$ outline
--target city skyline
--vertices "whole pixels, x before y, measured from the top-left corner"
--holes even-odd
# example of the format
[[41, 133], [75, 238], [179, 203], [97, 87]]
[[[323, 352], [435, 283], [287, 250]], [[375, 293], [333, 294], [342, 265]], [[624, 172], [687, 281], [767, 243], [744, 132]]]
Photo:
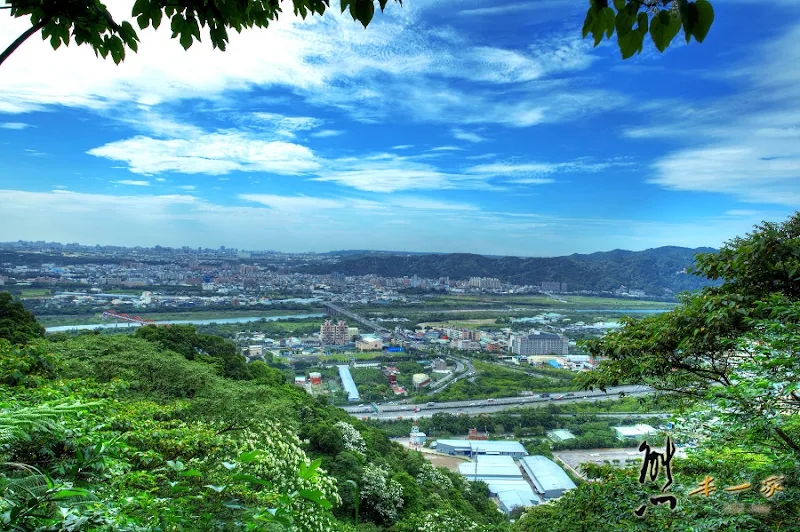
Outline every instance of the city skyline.
[[[96, 58], [87, 47], [62, 47], [56, 51], [37, 38], [25, 43], [0, 69], [0, 241], [38, 240], [107, 245], [269, 249], [292, 253], [358, 249], [548, 257], [617, 249], [640, 250], [668, 245], [715, 248], [764, 220], [783, 222], [800, 203], [800, 151], [797, 136], [800, 109], [797, 5], [740, 0], [717, 4], [714, 27], [704, 44], [676, 42], [662, 55], [647, 41], [643, 54], [622, 62], [615, 42], [605, 41], [596, 49], [579, 37], [586, 5], [578, 2], [508, 3], [464, 0], [448, 4], [427, 0], [388, 6], [366, 30], [336, 9], [301, 22], [287, 12], [267, 29], [234, 34], [225, 54], [202, 41], [185, 52], [167, 31], [142, 30], [140, 50], [119, 66]], [[18, 35], [25, 21], [0, 19], [2, 35]], [[746, 22], [770, 24], [770, 32], [739, 32]], [[130, 8], [125, 2], [108, 2], [114, 13]]]

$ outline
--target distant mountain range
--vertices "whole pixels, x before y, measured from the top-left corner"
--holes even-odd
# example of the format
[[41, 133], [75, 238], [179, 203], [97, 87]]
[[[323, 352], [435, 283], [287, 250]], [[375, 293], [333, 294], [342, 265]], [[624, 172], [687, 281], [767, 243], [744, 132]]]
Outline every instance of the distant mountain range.
[[545, 281], [565, 282], [569, 291], [583, 290], [604, 291], [625, 287], [644, 290], [649, 295], [662, 296], [669, 290], [676, 293], [686, 290], [694, 290], [711, 283], [706, 279], [685, 273], [694, 262], [694, 254], [702, 252], [715, 252], [713, 248], [690, 248], [667, 246], [640, 251], [619, 250], [546, 258], [496, 257], [462, 253], [442, 254], [409, 254], [378, 252], [339, 252], [339, 262], [308, 266], [303, 271], [320, 274], [338, 272], [348, 275], [375, 275], [397, 277], [417, 275], [424, 278], [435, 278], [448, 276], [452, 279], [463, 279], [475, 276], [492, 277], [518, 285], [538, 285]]

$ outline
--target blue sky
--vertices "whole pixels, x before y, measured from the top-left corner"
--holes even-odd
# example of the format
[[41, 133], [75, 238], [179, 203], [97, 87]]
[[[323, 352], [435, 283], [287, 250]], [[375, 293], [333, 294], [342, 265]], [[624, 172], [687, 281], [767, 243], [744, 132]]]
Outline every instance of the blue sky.
[[[34, 37], [0, 67], [0, 241], [23, 239], [106, 244], [230, 247], [292, 251], [375, 249], [545, 256], [615, 249], [642, 249], [664, 245], [716, 246], [762, 220], [783, 220], [800, 205], [800, 3], [715, 0], [716, 21], [705, 43], [684, 45], [681, 34], [663, 55], [647, 40], [643, 54], [622, 62], [615, 42], [607, 41], [597, 48], [579, 38], [586, 2], [563, 0], [516, 2], [406, 0], [403, 7], [391, 4], [366, 30], [336, 9], [303, 22], [288, 14], [268, 29], [234, 34], [224, 54], [202, 41], [185, 53], [167, 29], [142, 31], [140, 49], [120, 66], [95, 58], [90, 49], [73, 46], [56, 51]], [[25, 24], [1, 15], [2, 47], [25, 29]], [[130, 2], [108, 2], [118, 20], [130, 12]]]

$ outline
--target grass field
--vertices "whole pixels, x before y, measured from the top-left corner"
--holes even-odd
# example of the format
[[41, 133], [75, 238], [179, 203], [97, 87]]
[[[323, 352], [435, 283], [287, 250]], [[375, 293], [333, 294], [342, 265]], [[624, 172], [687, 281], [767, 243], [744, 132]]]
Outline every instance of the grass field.
[[477, 329], [484, 325], [493, 325], [496, 323], [496, 319], [469, 319], [467, 320], [457, 320], [442, 322], [431, 322], [418, 324], [418, 327], [449, 327], [466, 328]]
[[51, 291], [49, 289], [29, 288], [24, 288], [20, 290], [19, 297], [22, 299], [49, 296]]

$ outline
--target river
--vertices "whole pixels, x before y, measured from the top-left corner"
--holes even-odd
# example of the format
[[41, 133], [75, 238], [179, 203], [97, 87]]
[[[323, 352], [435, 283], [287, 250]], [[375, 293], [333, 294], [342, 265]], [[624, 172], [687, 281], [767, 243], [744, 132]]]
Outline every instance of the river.
[[[326, 314], [316, 313], [311, 314], [302, 314], [262, 317], [244, 317], [203, 319], [189, 320], [174, 320], [156, 321], [155, 325], [206, 325], [214, 323], [220, 324], [243, 323], [253, 322], [262, 320], [269, 321], [277, 321], [291, 319], [299, 319], [323, 317]], [[80, 330], [89, 330], [140, 327], [141, 325], [137, 323], [102, 323], [100, 324], [93, 324], [71, 325], [47, 327], [45, 331], [49, 333], [56, 332], [64, 332]]]

